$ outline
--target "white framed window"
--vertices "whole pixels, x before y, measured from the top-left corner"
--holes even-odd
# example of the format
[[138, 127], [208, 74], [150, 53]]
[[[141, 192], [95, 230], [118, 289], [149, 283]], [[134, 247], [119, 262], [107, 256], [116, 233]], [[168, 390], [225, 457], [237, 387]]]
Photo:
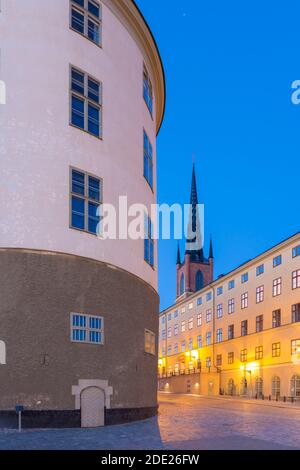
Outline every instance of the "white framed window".
[[172, 313], [168, 314], [168, 322], [172, 320], [172, 314], [170, 314]]
[[169, 345], [168, 348], [168, 356], [171, 356], [172, 354], [172, 345]]
[[273, 280], [273, 297], [281, 295], [282, 289], [282, 278], [278, 278], [278, 279]]
[[206, 312], [206, 323], [208, 323], [212, 321], [212, 310], [210, 309], [209, 308]]
[[148, 354], [154, 355], [155, 357], [156, 351], [156, 335], [152, 331], [145, 329], [145, 352]]
[[264, 301], [264, 286], [260, 286], [256, 288], [256, 303], [260, 303]]
[[241, 295], [241, 309], [244, 309], [248, 307], [248, 292], [246, 292]]
[[164, 328], [162, 331], [162, 335], [161, 335], [163, 340], [166, 339], [166, 331]]
[[197, 316], [197, 325], [198, 327], [202, 326], [202, 313], [199, 313]]
[[95, 176], [74, 168], [70, 168], [70, 228], [81, 231], [87, 232], [93, 235], [101, 235], [100, 218], [100, 207], [103, 201], [103, 181], [99, 178]]
[[188, 321], [188, 328], [189, 330], [193, 329], [193, 323], [194, 321], [192, 316]]
[[181, 351], [184, 352], [185, 352], [186, 347], [186, 343], [187, 342], [183, 341], [181, 343]]
[[207, 346], [211, 345], [212, 335], [212, 333], [211, 332], [207, 332], [206, 335], [206, 344]]
[[292, 289], [295, 289], [300, 288], [300, 268], [292, 273]]
[[174, 327], [174, 336], [177, 336], [178, 334], [178, 324], [175, 324]]
[[235, 299], [233, 298], [228, 300], [228, 314], [233, 314], [235, 311]]
[[101, 139], [102, 137], [102, 83], [76, 67], [70, 66], [70, 124], [75, 127], [85, 131], [92, 135]]
[[216, 341], [218, 343], [222, 342], [223, 335], [223, 331], [221, 327], [220, 329], [217, 330]]
[[217, 294], [218, 296], [223, 294], [223, 287], [221, 286], [222, 287], [218, 287], [217, 290]]
[[206, 295], [206, 300], [207, 302], [211, 301], [212, 297], [212, 292], [208, 292]]
[[103, 45], [102, 44], [102, 8], [100, 3], [96, 0], [70, 0], [70, 28], [80, 34], [84, 36], [99, 46]]
[[184, 306], [181, 310], [181, 314], [184, 314], [186, 312], [186, 308]]
[[181, 332], [185, 332], [186, 330], [186, 323], [184, 319], [181, 323]]
[[221, 303], [222, 304], [218, 304], [217, 307], [217, 319], [219, 319], [223, 317], [223, 304]]
[[189, 307], [188, 305], [189, 310], [192, 310], [193, 308], [193, 302], [189, 303]]
[[236, 281], [232, 280], [230, 282], [229, 280], [228, 286], [228, 290], [230, 290], [234, 288], [235, 286], [235, 282]]
[[168, 329], [168, 333], [167, 334], [168, 338], [171, 338], [172, 334], [172, 331], [170, 326]]
[[198, 335], [197, 340], [197, 346], [199, 349], [202, 348], [202, 335]]
[[103, 317], [87, 315], [83, 314], [75, 313], [71, 313], [71, 341], [77, 343], [100, 344], [104, 344], [104, 321]]

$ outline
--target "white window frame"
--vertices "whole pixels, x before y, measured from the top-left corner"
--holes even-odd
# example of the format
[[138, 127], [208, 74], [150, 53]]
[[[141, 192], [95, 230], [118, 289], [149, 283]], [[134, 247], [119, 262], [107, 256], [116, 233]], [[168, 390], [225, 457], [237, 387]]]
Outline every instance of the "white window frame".
[[[105, 340], [104, 337], [104, 318], [101, 316], [93, 315], [89, 315], [82, 313], [71, 312], [70, 317], [70, 339], [72, 343], [81, 344], [88, 344], [97, 346], [102, 345], [104, 345]], [[73, 320], [74, 316], [76, 316], [85, 317], [86, 321], [86, 326], [84, 327], [77, 326], [79, 327], [77, 327], [73, 325]], [[75, 340], [73, 338], [73, 331], [76, 330], [80, 330], [85, 331], [86, 335], [86, 339], [85, 341]], [[90, 334], [90, 332], [96, 332], [100, 333], [101, 337], [101, 342], [93, 342], [89, 340]], [[90, 319], [96, 319], [101, 321], [101, 329], [96, 329], [90, 328]]]

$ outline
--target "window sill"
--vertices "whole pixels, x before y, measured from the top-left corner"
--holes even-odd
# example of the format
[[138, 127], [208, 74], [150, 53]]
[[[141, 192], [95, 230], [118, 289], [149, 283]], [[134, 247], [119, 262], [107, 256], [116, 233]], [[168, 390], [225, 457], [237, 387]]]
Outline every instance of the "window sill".
[[101, 49], [103, 49], [103, 47], [102, 43], [99, 44], [91, 39], [87, 36], [79, 31], [78, 31], [74, 28], [71, 26], [70, 25], [69, 29], [74, 32], [76, 33], [87, 40], [88, 40], [88, 42], [92, 44]]
[[88, 131], [79, 127], [74, 124], [70, 122], [69, 121], [69, 126], [75, 129], [79, 130], [88, 135], [98, 140], [99, 141], [103, 141], [103, 135], [99, 136], [96, 135], [91, 133]]

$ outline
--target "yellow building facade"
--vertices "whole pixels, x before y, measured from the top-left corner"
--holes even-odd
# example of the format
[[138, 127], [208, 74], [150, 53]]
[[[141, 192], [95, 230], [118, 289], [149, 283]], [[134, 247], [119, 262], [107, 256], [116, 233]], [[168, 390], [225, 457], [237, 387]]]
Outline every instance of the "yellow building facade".
[[186, 294], [178, 298], [175, 304], [160, 314], [160, 331], [158, 372], [160, 390], [177, 393], [194, 393], [204, 395], [227, 395], [279, 399], [300, 397], [300, 232], [239, 267], [226, 275], [222, 276], [197, 292]]

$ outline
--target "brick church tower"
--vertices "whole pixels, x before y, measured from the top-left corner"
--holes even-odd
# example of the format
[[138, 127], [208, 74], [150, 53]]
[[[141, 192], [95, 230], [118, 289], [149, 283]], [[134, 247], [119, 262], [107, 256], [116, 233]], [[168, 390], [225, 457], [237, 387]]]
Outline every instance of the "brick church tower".
[[176, 263], [177, 276], [177, 301], [188, 296], [190, 294], [200, 290], [212, 282], [214, 274], [213, 275], [214, 261], [212, 239], [210, 241], [209, 257], [205, 259], [202, 241], [200, 219], [198, 209], [198, 200], [195, 169], [194, 164], [193, 166], [191, 190], [190, 209], [185, 254], [183, 262], [181, 261], [180, 249], [178, 245], [177, 264]]

